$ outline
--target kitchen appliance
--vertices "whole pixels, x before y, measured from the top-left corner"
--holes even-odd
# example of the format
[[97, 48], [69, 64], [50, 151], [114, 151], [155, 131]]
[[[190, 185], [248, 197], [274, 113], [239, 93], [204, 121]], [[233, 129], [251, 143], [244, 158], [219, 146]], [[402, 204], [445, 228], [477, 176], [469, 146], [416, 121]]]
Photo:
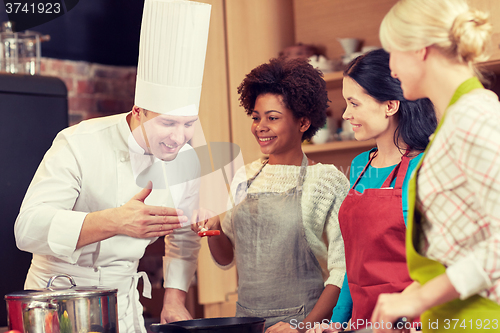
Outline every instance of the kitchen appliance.
[[35, 75], [40, 73], [41, 42], [50, 40], [50, 36], [46, 35], [43, 36], [38, 32], [26, 30], [25, 32], [14, 32], [12, 22], [8, 21], [2, 24], [2, 28], [0, 31], [0, 71], [15, 74], [14, 73]]
[[[0, 297], [24, 288], [24, 283], [31, 260], [33, 254], [21, 251], [16, 246], [14, 236], [14, 224], [27, 189], [42, 158], [51, 145], [57, 133], [68, 126], [68, 113], [67, 90], [63, 80], [53, 77], [0, 73], [0, 111], [2, 119], [2, 127], [0, 131], [0, 184], [0, 251], [2, 258], [0, 262], [4, 273], [0, 275]], [[0, 327], [7, 326], [7, 314], [5, 304], [0, 309]]]
[[[118, 331], [117, 301], [117, 289], [108, 289], [96, 287], [85, 287], [77, 286], [71, 276], [63, 274], [53, 276], [48, 282], [45, 290], [26, 290], [9, 294], [5, 296], [7, 304], [9, 329], [29, 333], [45, 333], [58, 332], [62, 333], [83, 332], [93, 332], [114, 333]], [[51, 286], [57, 278], [68, 278], [71, 284], [70, 289], [56, 289]]]
[[241, 333], [264, 333], [265, 319], [257, 317], [224, 317], [222, 318], [209, 318], [197, 319], [174, 322], [167, 324], [154, 324], [150, 325], [150, 331], [157, 333], [232, 333], [236, 332]]

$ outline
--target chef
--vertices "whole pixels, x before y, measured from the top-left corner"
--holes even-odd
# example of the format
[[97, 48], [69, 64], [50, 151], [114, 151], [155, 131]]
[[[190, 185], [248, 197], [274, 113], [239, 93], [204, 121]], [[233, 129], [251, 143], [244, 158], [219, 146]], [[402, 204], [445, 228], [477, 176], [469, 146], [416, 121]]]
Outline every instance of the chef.
[[[64, 273], [70, 274], [78, 285], [118, 288], [119, 332], [146, 332], [137, 287], [138, 280], [143, 277], [143, 295], [150, 298], [151, 288], [145, 272], [137, 272], [138, 263], [148, 245], [161, 236], [165, 236], [164, 279], [165, 295], [161, 321], [165, 322], [192, 318], [185, 307], [186, 292], [194, 275], [199, 247], [199, 237], [186, 225], [197, 207], [200, 165], [192, 147], [187, 143], [194, 135], [194, 124], [197, 120], [208, 33], [211, 5], [182, 0], [146, 0], [144, 6], [136, 86], [135, 104], [130, 112], [81, 122], [60, 132], [44, 157], [28, 189], [15, 224], [16, 245], [22, 250], [34, 253], [25, 284], [25, 289], [42, 289], [53, 275]], [[69, 287], [68, 279], [55, 279], [54, 287]]]

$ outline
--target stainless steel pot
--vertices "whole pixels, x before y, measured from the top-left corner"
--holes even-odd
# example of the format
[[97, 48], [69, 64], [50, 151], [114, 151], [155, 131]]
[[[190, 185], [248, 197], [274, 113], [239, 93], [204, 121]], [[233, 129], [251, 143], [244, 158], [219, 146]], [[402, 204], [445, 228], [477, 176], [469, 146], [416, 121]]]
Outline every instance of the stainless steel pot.
[[[18, 330], [25, 333], [74, 333], [98, 332], [113, 333], [118, 332], [117, 300], [117, 289], [107, 289], [96, 287], [77, 287], [71, 275], [61, 274], [52, 277], [47, 284], [47, 288], [42, 290], [26, 290], [5, 295], [7, 304], [9, 330]], [[72, 287], [68, 289], [55, 289], [51, 286], [54, 280], [62, 277], [69, 278]]]

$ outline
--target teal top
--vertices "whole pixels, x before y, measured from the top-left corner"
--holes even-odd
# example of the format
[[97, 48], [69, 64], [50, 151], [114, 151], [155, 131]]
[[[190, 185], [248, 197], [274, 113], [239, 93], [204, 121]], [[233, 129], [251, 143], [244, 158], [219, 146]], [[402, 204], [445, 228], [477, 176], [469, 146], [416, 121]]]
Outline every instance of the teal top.
[[[366, 189], [381, 188], [384, 182], [397, 165], [381, 168], [377, 168], [369, 165], [366, 171], [357, 184], [355, 190], [362, 193]], [[347, 274], [346, 274], [337, 303], [332, 313], [331, 321], [342, 323], [344, 328], [351, 317], [353, 304], [349, 289]], [[421, 153], [409, 161], [408, 170], [403, 183], [402, 192], [402, 203], [403, 215], [406, 225], [408, 206], [408, 186], [411, 175], [422, 157], [423, 153]], [[371, 153], [374, 149], [364, 152], [355, 157], [351, 163], [350, 176], [350, 186], [352, 187], [368, 162]], [[395, 186], [395, 179], [391, 182], [391, 186]]]

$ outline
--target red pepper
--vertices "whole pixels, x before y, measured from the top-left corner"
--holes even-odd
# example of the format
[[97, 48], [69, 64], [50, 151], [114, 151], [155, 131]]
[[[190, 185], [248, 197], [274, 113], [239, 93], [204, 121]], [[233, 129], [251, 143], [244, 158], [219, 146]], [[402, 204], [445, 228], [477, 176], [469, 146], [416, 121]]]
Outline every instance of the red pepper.
[[208, 230], [206, 231], [198, 232], [198, 234], [200, 237], [209, 236], [215, 236], [220, 235], [220, 231], [218, 230]]

